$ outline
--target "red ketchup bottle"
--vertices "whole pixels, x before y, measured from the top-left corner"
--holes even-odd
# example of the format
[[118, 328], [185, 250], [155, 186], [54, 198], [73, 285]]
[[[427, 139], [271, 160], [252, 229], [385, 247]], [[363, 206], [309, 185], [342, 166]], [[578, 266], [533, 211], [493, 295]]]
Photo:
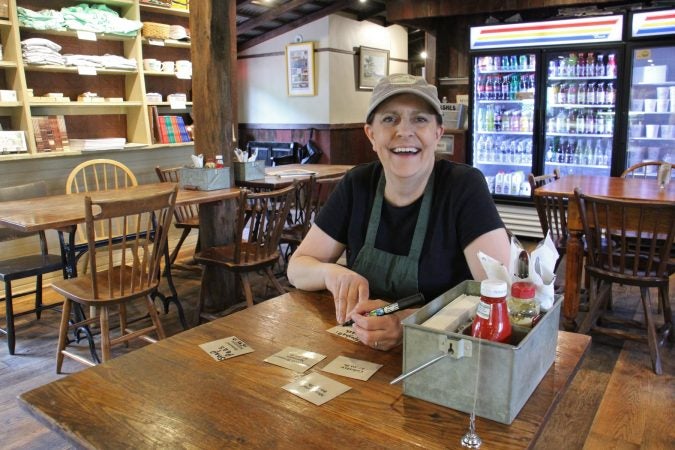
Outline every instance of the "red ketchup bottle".
[[481, 298], [477, 308], [476, 316], [472, 325], [472, 336], [493, 341], [507, 343], [511, 334], [511, 326], [506, 298], [507, 294], [507, 286], [506, 282], [498, 280], [482, 280], [480, 290]]

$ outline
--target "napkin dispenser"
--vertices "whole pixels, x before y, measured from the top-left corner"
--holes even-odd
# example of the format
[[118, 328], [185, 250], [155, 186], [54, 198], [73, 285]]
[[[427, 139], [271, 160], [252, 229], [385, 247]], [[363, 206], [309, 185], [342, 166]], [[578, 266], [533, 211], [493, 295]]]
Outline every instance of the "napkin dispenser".
[[182, 167], [180, 173], [180, 184], [182, 188], [187, 189], [207, 191], [213, 190], [231, 188], [230, 167], [218, 168], [196, 168]]
[[404, 394], [470, 414], [474, 404], [474, 391], [477, 392], [476, 415], [505, 424], [511, 424], [555, 360], [561, 303], [563, 297], [557, 296], [552, 306], [532, 329], [514, 327], [511, 343], [506, 344], [482, 340], [470, 336], [470, 328], [439, 331], [422, 325], [448, 304], [464, 294], [480, 296], [480, 282], [464, 281], [403, 320], [403, 344], [402, 373], [408, 372], [446, 352], [446, 357], [403, 380]]

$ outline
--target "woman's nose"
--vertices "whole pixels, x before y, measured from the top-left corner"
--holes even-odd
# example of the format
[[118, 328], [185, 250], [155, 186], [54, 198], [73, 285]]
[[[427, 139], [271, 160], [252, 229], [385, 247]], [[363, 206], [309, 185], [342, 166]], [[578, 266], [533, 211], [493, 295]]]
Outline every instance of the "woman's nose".
[[412, 123], [409, 121], [405, 120], [401, 120], [398, 124], [396, 130], [398, 135], [405, 136], [411, 135], [414, 133], [414, 129]]

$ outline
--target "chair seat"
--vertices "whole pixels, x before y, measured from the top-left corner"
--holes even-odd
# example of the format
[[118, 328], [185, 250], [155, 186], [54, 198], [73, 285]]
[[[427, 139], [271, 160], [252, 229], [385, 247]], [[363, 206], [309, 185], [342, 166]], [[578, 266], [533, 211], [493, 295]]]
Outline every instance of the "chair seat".
[[41, 274], [57, 271], [62, 269], [62, 256], [49, 254], [45, 255], [39, 255], [30, 255], [2, 261], [0, 263], [0, 281], [11, 281]]
[[180, 229], [189, 228], [199, 228], [199, 218], [200, 217], [196, 216], [195, 217], [191, 217], [183, 221], [179, 222], [174, 222], [174, 226], [177, 228], [182, 228]]
[[[255, 245], [247, 243], [241, 243], [241, 262], [235, 263], [234, 259], [235, 245], [228, 245], [209, 248], [195, 255], [195, 261], [201, 264], [208, 265], [216, 265], [223, 266], [234, 272], [248, 272], [273, 265], [278, 261], [280, 254], [278, 249], [268, 256], [263, 258], [259, 256], [253, 257], [253, 253], [257, 248]], [[248, 258], [253, 261], [247, 262]]]
[[[60, 280], [58, 280], [52, 283], [52, 288], [60, 294], [76, 302], [89, 306], [102, 306], [123, 303], [131, 299], [143, 297], [156, 289], [159, 283], [156, 283], [144, 289], [138, 290], [131, 294], [125, 293], [124, 295], [120, 290], [120, 285], [127, 286], [131, 276], [131, 267], [127, 266], [124, 267], [124, 273], [121, 278], [121, 266], [113, 269], [111, 277], [113, 281], [113, 287], [112, 292], [109, 292], [109, 271], [101, 271], [96, 274], [99, 292], [99, 298], [94, 298], [93, 293], [93, 282], [91, 277], [82, 277]], [[122, 278], [124, 283], [119, 283]]]

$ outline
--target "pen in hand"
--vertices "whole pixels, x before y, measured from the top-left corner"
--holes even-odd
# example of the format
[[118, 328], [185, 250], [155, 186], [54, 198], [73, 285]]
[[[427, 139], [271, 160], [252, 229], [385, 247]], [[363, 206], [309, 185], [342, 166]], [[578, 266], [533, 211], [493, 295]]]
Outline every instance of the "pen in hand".
[[[397, 311], [406, 309], [425, 301], [423, 294], [417, 293], [410, 296], [404, 298], [398, 301], [399, 302], [392, 303], [383, 307], [375, 309], [364, 315], [368, 316], [381, 316], [391, 314]], [[353, 320], [350, 320], [346, 322], [341, 326], [350, 326], [354, 324]]]

